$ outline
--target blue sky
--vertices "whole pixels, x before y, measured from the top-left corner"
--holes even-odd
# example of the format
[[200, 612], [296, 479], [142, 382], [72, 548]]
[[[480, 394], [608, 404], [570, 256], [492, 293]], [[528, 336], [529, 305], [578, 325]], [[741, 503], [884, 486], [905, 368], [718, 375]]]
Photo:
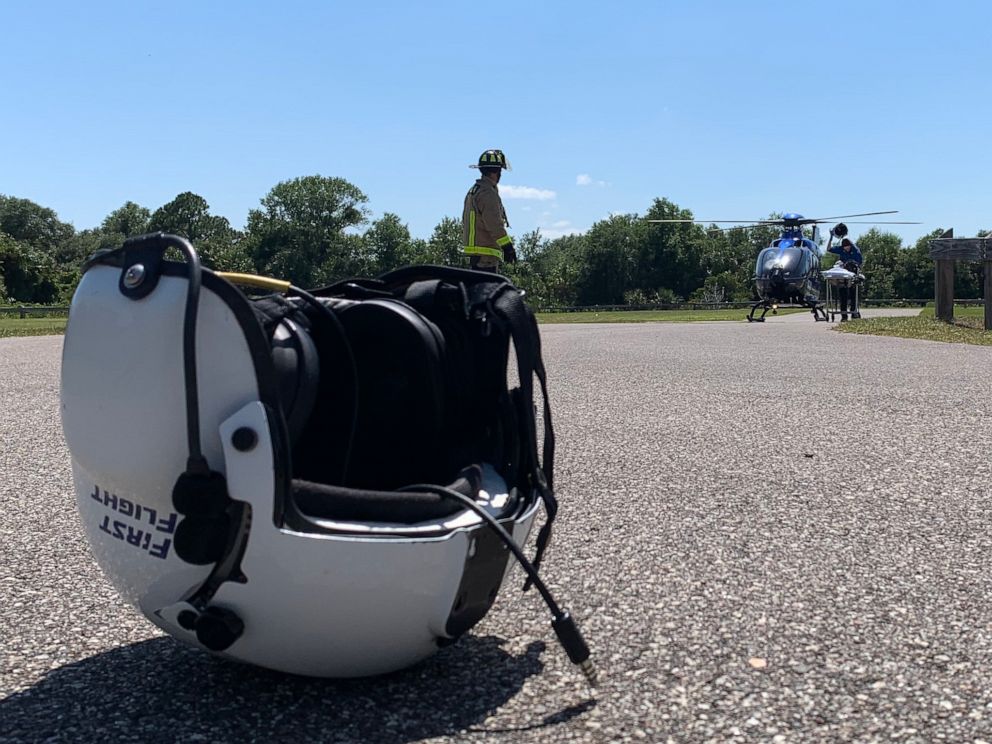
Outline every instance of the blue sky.
[[6, 3], [1, 10], [0, 192], [48, 205], [79, 229], [94, 226], [128, 199], [154, 210], [182, 191], [196, 191], [237, 228], [277, 182], [311, 173], [345, 178], [366, 192], [373, 217], [394, 211], [421, 238], [444, 216], [460, 216], [462, 199], [476, 172], [467, 168], [486, 147], [502, 148], [514, 166], [500, 184], [514, 235], [538, 228], [548, 237], [582, 231], [612, 213], [644, 213], [655, 197], [666, 197], [704, 219], [760, 219], [777, 210], [820, 216], [891, 209], [923, 225], [891, 228], [909, 242], [934, 228], [953, 226], [959, 236], [992, 227], [992, 43], [992, 3], [980, 2], [675, 2], [364, 2], [37, 2]]

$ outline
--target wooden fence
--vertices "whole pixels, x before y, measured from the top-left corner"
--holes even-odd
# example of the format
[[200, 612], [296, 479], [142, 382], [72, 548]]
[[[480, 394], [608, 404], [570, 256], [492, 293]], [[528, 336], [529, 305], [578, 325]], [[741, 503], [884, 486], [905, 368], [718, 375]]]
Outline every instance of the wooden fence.
[[[935, 313], [936, 317], [947, 322], [953, 321], [953, 308], [957, 301], [953, 300], [955, 261], [983, 261], [984, 279], [983, 295], [987, 300], [992, 294], [992, 239], [982, 238], [953, 238], [953, 229], [949, 229], [940, 238], [929, 240], [930, 256], [935, 262], [934, 278], [935, 292]], [[992, 302], [984, 303], [984, 330], [992, 330]]]
[[[754, 302], [725, 302], [713, 303], [695, 302], [693, 303], [655, 303], [635, 305], [601, 305], [537, 308], [536, 312], [551, 313], [578, 312], [601, 312], [643, 310], [704, 310], [727, 309], [748, 309]], [[22, 319], [27, 317], [44, 315], [63, 316], [68, 315], [69, 306], [0, 306], [0, 316], [15, 315]], [[929, 303], [934, 302], [933, 298], [889, 298], [887, 299], [864, 299], [859, 303], [863, 306], [914, 307], [924, 307]], [[963, 306], [984, 306], [984, 299], [954, 299], [952, 304]]]
[[46, 315], [63, 316], [68, 316], [69, 306], [0, 306], [0, 316], [7, 315], [17, 315], [17, 317], [23, 319], [29, 316], [42, 316]]
[[[727, 309], [746, 309], [751, 307], [755, 302], [731, 302], [709, 303], [700, 302], [666, 303], [655, 303], [632, 305], [603, 305], [552, 307], [537, 307], [535, 312], [550, 313], [579, 312], [601, 312], [643, 310], [704, 310]], [[929, 303], [933, 303], [933, 298], [890, 298], [888, 299], [864, 299], [860, 301], [861, 306], [914, 307], [924, 307]], [[984, 299], [958, 299], [953, 302], [959, 305], [984, 305]]]

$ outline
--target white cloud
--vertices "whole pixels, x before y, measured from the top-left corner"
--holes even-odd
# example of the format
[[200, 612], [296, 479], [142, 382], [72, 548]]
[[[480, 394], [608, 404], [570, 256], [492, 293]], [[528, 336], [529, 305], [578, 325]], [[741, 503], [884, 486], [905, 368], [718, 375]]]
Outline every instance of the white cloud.
[[541, 229], [540, 232], [541, 237], [552, 240], [570, 235], [582, 235], [586, 230], [573, 227], [559, 230], [553, 229]]
[[505, 198], [546, 201], [555, 199], [556, 195], [555, 191], [525, 186], [501, 185], [499, 188], [500, 195]]
[[542, 238], [550, 239], [554, 239], [568, 235], [582, 234], [589, 228], [576, 228], [567, 220], [560, 220], [555, 222], [549, 227], [539, 227]]
[[579, 174], [576, 178], [576, 185], [581, 186], [589, 186], [594, 185], [602, 188], [607, 186], [610, 184], [603, 180], [595, 180], [588, 174]]

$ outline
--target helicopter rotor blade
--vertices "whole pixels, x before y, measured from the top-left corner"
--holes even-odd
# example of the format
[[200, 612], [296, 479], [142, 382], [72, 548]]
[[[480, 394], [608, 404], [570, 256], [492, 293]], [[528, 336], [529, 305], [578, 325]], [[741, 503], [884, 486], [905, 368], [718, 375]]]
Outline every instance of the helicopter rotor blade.
[[707, 232], [711, 233], [724, 232], [729, 232], [735, 230], [750, 230], [762, 227], [782, 227], [782, 222], [773, 222], [775, 223], [740, 224], [734, 226], [708, 229]]
[[745, 222], [733, 220], [645, 220], [650, 223], [685, 224], [697, 224], [704, 226], [718, 224], [731, 224], [727, 227], [705, 227], [705, 232], [710, 235], [737, 230], [750, 230], [763, 227], [770, 227], [781, 228], [785, 224], [783, 220]]
[[782, 220], [713, 220], [691, 219], [650, 219], [646, 222], [653, 223], [686, 223], [709, 224], [732, 223], [736, 225], [747, 224], [780, 224]]
[[888, 214], [893, 214], [898, 213], [898, 210], [887, 210], [889, 211], [884, 211], [835, 216], [816, 218], [803, 218], [802, 222], [807, 223], [820, 222], [834, 220], [844, 219], [852, 217], [870, 216]]
[[[898, 210], [881, 211], [816, 218], [805, 218], [791, 219], [779, 218], [759, 220], [715, 220], [693, 219], [650, 219], [645, 222], [660, 224], [696, 224], [705, 225], [728, 224], [732, 227], [716, 228], [706, 231], [711, 233], [739, 229], [752, 229], [758, 227], [769, 227], [774, 226], [795, 228], [855, 217], [896, 214]], [[923, 224], [915, 221], [853, 221], [848, 224], [894, 225], [899, 224]]]

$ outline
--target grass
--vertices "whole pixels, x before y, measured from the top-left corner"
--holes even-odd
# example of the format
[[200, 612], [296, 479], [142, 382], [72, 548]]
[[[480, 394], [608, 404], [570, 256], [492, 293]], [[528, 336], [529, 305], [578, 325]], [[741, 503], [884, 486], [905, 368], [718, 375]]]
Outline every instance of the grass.
[[55, 335], [64, 333], [67, 320], [65, 317], [32, 317], [22, 318], [0, 316], [0, 337]]
[[[663, 322], [722, 321], [743, 321], [748, 313], [748, 308], [740, 309], [696, 310], [661, 310], [582, 312], [536, 313], [538, 321], [542, 323], [618, 323]], [[779, 315], [810, 311], [802, 308], [784, 308], [778, 311]]]
[[979, 306], [955, 306], [953, 323], [946, 323], [935, 318], [933, 307], [922, 309], [917, 317], [864, 318], [835, 326], [838, 331], [855, 334], [889, 336], [942, 342], [992, 346], [992, 331], [984, 331], [984, 308]]
[[[866, 335], [879, 335], [953, 343], [963, 343], [977, 345], [992, 345], [992, 331], [984, 331], [984, 308], [980, 306], [956, 306], [954, 311], [955, 319], [952, 325], [935, 320], [933, 307], [924, 308], [917, 317], [868, 318], [856, 320], [835, 327], [842, 332]], [[616, 311], [593, 312], [537, 313], [537, 319], [543, 323], [620, 323], [643, 322], [741, 321], [747, 316], [747, 309], [722, 310]], [[784, 308], [779, 310], [780, 314], [809, 311], [799, 308]]]
[[[979, 319], [978, 327], [981, 327], [984, 317], [984, 307], [980, 306], [971, 306], [955, 305], [953, 313], [955, 322], [959, 320]], [[935, 317], [935, 309], [933, 305], [929, 305], [921, 311], [921, 316]]]
[[[748, 309], [722, 309], [718, 310], [665, 310], [551, 313], [537, 313], [538, 320], [543, 323], [614, 323], [659, 322], [722, 321], [743, 321], [747, 315]], [[0, 316], [0, 337], [51, 335], [64, 333], [67, 318], [49, 318], [29, 317], [24, 319]], [[784, 314], [809, 311], [799, 308], [784, 308], [779, 310], [779, 314]]]
[[[977, 306], [957, 306], [954, 311], [955, 319], [953, 324], [946, 324], [935, 319], [933, 307], [924, 308], [917, 317], [866, 318], [835, 326], [838, 331], [857, 334], [889, 336], [945, 342], [992, 346], [992, 331], [983, 330], [984, 308]], [[741, 321], [746, 317], [747, 309], [719, 310], [617, 311], [556, 313], [537, 313], [538, 320], [543, 323], [611, 323], [717, 321]], [[0, 337], [55, 335], [64, 333], [67, 318], [63, 317], [29, 317], [24, 319], [0, 316]], [[785, 308], [778, 310], [780, 314], [809, 311], [799, 308]]]

